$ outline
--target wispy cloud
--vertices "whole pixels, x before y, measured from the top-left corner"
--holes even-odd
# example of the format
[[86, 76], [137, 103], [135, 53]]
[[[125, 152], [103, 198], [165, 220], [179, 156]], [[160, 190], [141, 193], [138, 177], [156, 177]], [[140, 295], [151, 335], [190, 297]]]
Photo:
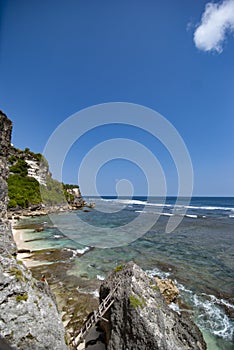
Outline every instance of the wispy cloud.
[[228, 32], [234, 33], [234, 0], [224, 0], [223, 2], [215, 3], [210, 2], [206, 4], [205, 10], [202, 16], [201, 22], [196, 29], [194, 33], [194, 41], [197, 48], [204, 51], [215, 51], [221, 53], [223, 49], [223, 44], [225, 39]]

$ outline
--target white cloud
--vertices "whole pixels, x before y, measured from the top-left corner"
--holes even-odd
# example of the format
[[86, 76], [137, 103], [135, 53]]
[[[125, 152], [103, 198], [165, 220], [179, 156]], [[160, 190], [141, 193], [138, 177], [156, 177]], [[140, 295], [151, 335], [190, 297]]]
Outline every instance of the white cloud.
[[211, 3], [211, 2], [206, 5], [204, 13], [203, 13], [200, 25], [197, 27], [194, 33], [194, 41], [197, 48], [204, 51], [216, 51], [219, 53], [221, 53], [223, 49], [223, 44], [226, 36], [228, 32], [234, 33], [234, 0], [225, 0], [220, 3]]

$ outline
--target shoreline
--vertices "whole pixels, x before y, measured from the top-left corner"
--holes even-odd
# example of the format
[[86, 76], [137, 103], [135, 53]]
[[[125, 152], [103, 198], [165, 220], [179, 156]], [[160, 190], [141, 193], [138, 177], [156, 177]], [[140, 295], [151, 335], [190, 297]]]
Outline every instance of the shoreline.
[[[71, 346], [74, 339], [75, 339], [88, 316], [93, 310], [97, 309], [99, 303], [98, 296], [93, 293], [86, 292], [86, 290], [93, 289], [98, 290], [101, 283], [101, 281], [83, 280], [73, 275], [69, 275], [67, 272], [72, 268], [74, 261], [72, 252], [62, 249], [55, 248], [47, 249], [35, 250], [32, 242], [32, 246], [27, 245], [31, 243], [25, 243], [24, 236], [24, 230], [33, 229], [34, 225], [29, 223], [28, 228], [16, 228], [19, 221], [14, 219], [9, 220], [11, 224], [12, 235], [18, 250], [32, 250], [29, 252], [21, 253], [17, 253], [17, 259], [23, 262], [23, 263], [31, 272], [33, 277], [40, 281], [43, 275], [46, 275], [46, 280], [51, 290], [55, 297], [58, 308], [65, 330], [68, 343]], [[22, 216], [20, 219], [31, 219], [30, 216]]]
[[[8, 209], [7, 213], [9, 221], [13, 220], [18, 220], [25, 217], [34, 217], [46, 215], [53, 213], [65, 212], [67, 211], [82, 210], [89, 211], [87, 210], [95, 208], [95, 204], [94, 202], [86, 203], [82, 198], [82, 202], [78, 204], [62, 204], [47, 206], [38, 205], [27, 208], [15, 209], [10, 210]], [[88, 208], [89, 209], [84, 209], [84, 208]]]

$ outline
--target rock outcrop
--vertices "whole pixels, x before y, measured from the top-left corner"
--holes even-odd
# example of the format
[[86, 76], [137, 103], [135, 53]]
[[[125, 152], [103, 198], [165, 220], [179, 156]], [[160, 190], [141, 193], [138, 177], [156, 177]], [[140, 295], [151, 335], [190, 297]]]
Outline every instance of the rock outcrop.
[[109, 321], [108, 323], [103, 321], [101, 325], [106, 330], [107, 344], [107, 350], [189, 350], [206, 350], [206, 345], [199, 329], [188, 316], [174, 312], [167, 304], [159, 289], [156, 281], [148, 277], [141, 268], [131, 262], [122, 267], [117, 268], [102, 284], [100, 290], [100, 301], [102, 301], [117, 284], [119, 286], [114, 294], [114, 303], [105, 316]]
[[0, 337], [9, 343], [13, 349], [30, 350], [42, 350], [49, 349], [64, 350], [68, 348], [65, 343], [64, 330], [57, 308], [54, 298], [46, 282], [37, 281], [32, 277], [31, 273], [21, 262], [16, 259], [17, 248], [14, 242], [10, 226], [7, 217], [7, 183], [6, 181], [8, 174], [7, 158], [10, 145], [12, 122], [0, 111], [0, 210]]
[[172, 280], [168, 279], [162, 279], [158, 277], [155, 277], [155, 280], [159, 289], [165, 300], [167, 304], [169, 304], [176, 301], [177, 296], [178, 298], [179, 292], [179, 291], [175, 284]]

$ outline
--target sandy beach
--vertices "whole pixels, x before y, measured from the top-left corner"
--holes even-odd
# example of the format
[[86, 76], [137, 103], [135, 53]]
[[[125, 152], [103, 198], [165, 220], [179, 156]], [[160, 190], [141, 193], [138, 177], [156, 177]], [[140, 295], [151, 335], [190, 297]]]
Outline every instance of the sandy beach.
[[[18, 220], [11, 220], [12, 232], [15, 242], [19, 251], [24, 250], [31, 250], [31, 252], [23, 252], [17, 254], [17, 259], [21, 260], [31, 271], [34, 278], [40, 280], [44, 274], [49, 285], [56, 298], [57, 303], [66, 332], [67, 338], [69, 342], [77, 335], [88, 315], [98, 307], [98, 298], [91, 293], [81, 292], [90, 289], [97, 289], [99, 285], [89, 285], [91, 282], [84, 280], [83, 281], [73, 276], [68, 276], [67, 271], [73, 266], [73, 252], [60, 249], [49, 248], [44, 250], [40, 240], [30, 241], [29, 236], [34, 235], [34, 231], [38, 224], [32, 223], [26, 217], [26, 224], [20, 225]], [[35, 231], [35, 235], [40, 235], [41, 234]], [[100, 280], [96, 282], [100, 285]], [[40, 245], [42, 249], [39, 249]]]

